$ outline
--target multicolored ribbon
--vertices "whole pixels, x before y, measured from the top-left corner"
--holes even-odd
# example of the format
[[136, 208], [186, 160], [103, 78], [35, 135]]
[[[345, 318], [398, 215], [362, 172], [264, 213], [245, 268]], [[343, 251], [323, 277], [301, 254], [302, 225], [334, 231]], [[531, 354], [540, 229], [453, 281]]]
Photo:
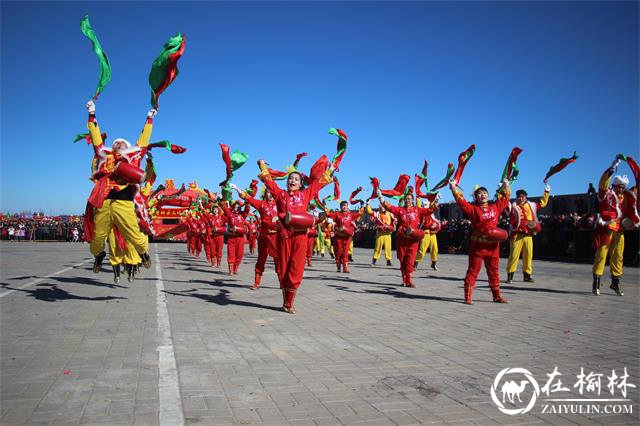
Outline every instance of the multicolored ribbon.
[[333, 158], [331, 162], [336, 171], [339, 171], [339, 167], [342, 160], [346, 151], [347, 145], [348, 136], [342, 129], [334, 128], [330, 128], [328, 133], [334, 135], [338, 137], [336, 153]]
[[454, 168], [453, 163], [448, 163], [448, 166], [446, 174], [444, 178], [440, 181], [428, 192], [433, 193], [446, 186], [454, 173], [455, 169]]
[[475, 152], [476, 146], [473, 144], [467, 149], [458, 155], [458, 166], [454, 174], [453, 178], [456, 184], [459, 185], [464, 169], [466, 165]]
[[90, 24], [88, 15], [85, 16], [80, 23], [81, 30], [85, 36], [89, 39], [92, 44], [93, 49], [98, 59], [100, 67], [100, 75], [95, 93], [92, 99], [97, 99], [110, 80], [111, 76], [111, 67], [106, 52], [103, 51], [95, 33]]
[[512, 183], [516, 180], [519, 173], [517, 166], [517, 159], [520, 154], [523, 150], [518, 147], [514, 147], [511, 152], [504, 167], [503, 172], [501, 178], [501, 182], [505, 180], [505, 179]]
[[174, 80], [179, 74], [177, 64], [184, 51], [186, 36], [179, 33], [167, 41], [157, 58], [153, 61], [148, 80], [151, 88], [151, 106], [157, 110], [159, 106], [159, 97]]

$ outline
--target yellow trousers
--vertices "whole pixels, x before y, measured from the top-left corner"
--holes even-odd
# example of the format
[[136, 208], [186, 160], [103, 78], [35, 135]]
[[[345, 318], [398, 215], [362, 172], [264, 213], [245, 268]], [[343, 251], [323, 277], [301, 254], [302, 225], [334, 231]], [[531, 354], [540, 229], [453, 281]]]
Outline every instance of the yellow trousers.
[[597, 249], [592, 270], [593, 274], [599, 276], [603, 276], [607, 255], [610, 252], [610, 270], [611, 276], [617, 277], [623, 274], [624, 231], [610, 231], [610, 244], [601, 246]]
[[325, 250], [325, 248], [322, 240], [318, 237], [317, 237], [315, 241], [315, 249], [316, 253], [324, 254]]
[[430, 252], [430, 257], [432, 262], [437, 262], [438, 258], [438, 247], [437, 238], [436, 234], [425, 232], [424, 236], [420, 243], [420, 244], [415, 260], [417, 262], [421, 262], [428, 251]]
[[523, 273], [531, 275], [532, 271], [533, 245], [533, 238], [531, 235], [519, 234], [515, 234], [510, 241], [510, 252], [507, 267], [507, 272], [512, 273], [516, 271], [518, 263], [521, 254], [522, 252], [522, 269]]
[[330, 238], [326, 238], [325, 241], [325, 245], [329, 253], [333, 255], [334, 254], [333, 247], [332, 243]]
[[376, 236], [375, 245], [373, 256], [375, 260], [379, 259], [384, 246], [385, 256], [386, 260], [390, 261], [392, 259], [391, 250], [391, 243], [392, 245], [391, 237], [391, 233], [385, 234], [379, 234]]
[[350, 256], [352, 256], [353, 252], [353, 240], [351, 240], [349, 249], [348, 254]]
[[108, 238], [109, 250], [109, 261], [112, 266], [123, 264], [133, 264], [135, 265], [141, 263], [141, 259], [140, 256], [135, 249], [131, 243], [127, 243], [127, 249], [123, 250], [119, 248], [116, 242], [115, 234], [112, 229]]
[[133, 201], [107, 199], [101, 208], [95, 209], [94, 215], [95, 235], [93, 240], [90, 245], [90, 251], [95, 256], [99, 254], [103, 251], [107, 238], [112, 230], [112, 226], [115, 225], [123, 235], [129, 247], [130, 244], [136, 252], [142, 254], [148, 252], [148, 237], [140, 231], [134, 207]]

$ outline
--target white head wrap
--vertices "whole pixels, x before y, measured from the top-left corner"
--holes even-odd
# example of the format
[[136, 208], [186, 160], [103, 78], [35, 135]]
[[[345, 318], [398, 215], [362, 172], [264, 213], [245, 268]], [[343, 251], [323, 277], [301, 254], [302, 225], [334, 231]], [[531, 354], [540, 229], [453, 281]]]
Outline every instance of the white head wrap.
[[114, 145], [118, 143], [124, 143], [126, 146], [127, 147], [124, 149], [128, 149], [132, 146], [130, 142], [129, 143], [126, 139], [120, 138], [118, 138], [114, 140], [112, 144], [112, 149]]
[[612, 185], [623, 185], [628, 186], [629, 184], [629, 180], [627, 176], [628, 175], [619, 176], [621, 175], [617, 175], [613, 178]]

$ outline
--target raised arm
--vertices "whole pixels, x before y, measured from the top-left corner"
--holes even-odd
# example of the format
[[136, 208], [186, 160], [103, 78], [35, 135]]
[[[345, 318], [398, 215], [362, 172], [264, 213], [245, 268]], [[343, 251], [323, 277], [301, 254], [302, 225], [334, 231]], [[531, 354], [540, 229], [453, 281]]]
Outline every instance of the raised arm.
[[599, 181], [598, 195], [601, 199], [608, 189], [610, 184], [611, 178], [615, 172], [617, 167], [620, 162], [620, 159], [616, 157], [616, 158], [613, 162], [610, 167], [605, 170], [601, 177]]
[[257, 162], [260, 169], [260, 173], [258, 174], [258, 178], [264, 183], [266, 187], [271, 193], [274, 197], [278, 197], [283, 191], [273, 180], [264, 160], [261, 159]]
[[241, 198], [247, 202], [247, 204], [256, 209], [260, 208], [262, 203], [261, 200], [256, 199], [250, 195], [245, 191], [241, 190], [239, 187], [232, 183], [231, 182], [228, 186], [237, 192], [240, 198]]
[[453, 196], [456, 202], [467, 217], [471, 216], [473, 211], [473, 207], [464, 197], [462, 192], [453, 180], [450, 180], [449, 184]]
[[538, 208], [544, 208], [548, 204], [550, 193], [550, 185], [546, 182], [543, 195], [541, 199], [538, 204]]
[[137, 145], [142, 148], [146, 148], [149, 144], [150, 139], [153, 125], [153, 118], [157, 113], [157, 109], [152, 109], [148, 112], [145, 124], [141, 133], [137, 141]]
[[511, 189], [510, 187], [509, 180], [505, 179], [498, 190], [498, 197], [495, 203], [499, 213], [509, 206], [510, 202]]
[[89, 131], [93, 146], [96, 151], [100, 150], [104, 146], [104, 142], [102, 138], [100, 130], [95, 114], [95, 105], [93, 100], [89, 100], [86, 105], [89, 114], [88, 119], [87, 127]]

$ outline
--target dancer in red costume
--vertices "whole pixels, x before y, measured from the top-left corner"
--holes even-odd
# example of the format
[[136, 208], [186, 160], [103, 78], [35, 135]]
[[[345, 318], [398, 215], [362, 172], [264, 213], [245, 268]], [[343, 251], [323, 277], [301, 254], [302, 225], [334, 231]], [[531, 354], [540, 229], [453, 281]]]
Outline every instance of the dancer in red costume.
[[208, 243], [210, 247], [211, 259], [212, 266], [218, 268], [220, 267], [224, 243], [224, 234], [226, 231], [226, 223], [225, 216], [221, 212], [219, 207], [217, 204], [213, 204], [211, 208], [211, 212], [204, 210], [203, 214], [207, 222], [208, 231]]
[[471, 222], [472, 230], [469, 254], [468, 267], [464, 281], [464, 304], [472, 304], [472, 293], [483, 262], [485, 265], [494, 302], [499, 303], [507, 303], [506, 299], [500, 295], [499, 262], [499, 242], [507, 239], [507, 232], [497, 227], [500, 216], [504, 209], [508, 207], [510, 198], [510, 189], [509, 182], [505, 178], [498, 192], [498, 199], [490, 203], [487, 189], [483, 187], [477, 188], [474, 192], [475, 203], [472, 204], [465, 200], [463, 193], [457, 186], [455, 180], [450, 180], [450, 188], [456, 201], [465, 215]]
[[327, 217], [333, 219], [335, 226], [334, 231], [333, 246], [336, 262], [337, 272], [350, 273], [348, 266], [349, 259], [348, 255], [352, 239], [356, 229], [356, 223], [361, 217], [365, 209], [362, 207], [357, 211], [350, 211], [348, 202], [343, 200], [340, 204], [340, 211], [331, 211], [327, 210], [325, 213]]
[[280, 227], [277, 234], [277, 271], [281, 287], [283, 291], [283, 310], [292, 314], [296, 313], [294, 302], [297, 290], [301, 283], [304, 274], [306, 252], [308, 241], [307, 230], [313, 223], [298, 227], [292, 226], [291, 215], [299, 214], [306, 215], [310, 203], [317, 195], [321, 188], [332, 182], [331, 174], [335, 171], [333, 164], [328, 168], [328, 160], [324, 155], [312, 167], [309, 179], [309, 186], [303, 189], [303, 175], [299, 172], [295, 171], [289, 174], [287, 181], [287, 190], [283, 190], [274, 182], [264, 161], [259, 160], [258, 164], [261, 170], [258, 176], [266, 186], [275, 199]]
[[320, 224], [320, 220], [318, 212], [313, 207], [309, 213], [315, 217], [316, 226], [309, 228], [307, 232], [308, 241], [307, 246], [307, 266], [312, 266], [312, 261], [314, 250], [316, 247], [316, 242], [319, 235], [318, 232], [318, 225]]
[[258, 228], [254, 215], [250, 215], [247, 220], [248, 231], [247, 235], [249, 247], [249, 253], [254, 254], [257, 242]]
[[258, 256], [255, 267], [255, 278], [254, 283], [251, 289], [256, 290], [260, 287], [261, 279], [265, 269], [266, 261], [269, 255], [275, 262], [277, 271], [278, 264], [276, 261], [277, 248], [276, 244], [278, 213], [275, 200], [271, 192], [266, 190], [262, 200], [256, 199], [244, 191], [242, 191], [234, 184], [228, 185], [237, 191], [242, 199], [246, 201], [250, 206], [257, 210], [260, 216], [260, 223], [258, 241]]
[[220, 203], [226, 217], [228, 226], [227, 239], [227, 259], [229, 267], [229, 275], [237, 274], [239, 266], [242, 261], [244, 253], [245, 236], [247, 232], [246, 216], [248, 212], [240, 210], [244, 204], [239, 200], [234, 203], [233, 209], [230, 209], [225, 202]]
[[398, 222], [396, 237], [397, 247], [397, 256], [399, 260], [403, 282], [402, 286], [415, 287], [412, 280], [416, 255], [422, 238], [425, 232], [420, 229], [422, 224], [428, 222], [433, 211], [433, 208], [422, 208], [414, 205], [413, 193], [407, 193], [404, 197], [404, 207], [394, 206], [387, 202], [382, 198], [382, 194], [379, 189], [376, 192], [381, 206], [394, 215]]

